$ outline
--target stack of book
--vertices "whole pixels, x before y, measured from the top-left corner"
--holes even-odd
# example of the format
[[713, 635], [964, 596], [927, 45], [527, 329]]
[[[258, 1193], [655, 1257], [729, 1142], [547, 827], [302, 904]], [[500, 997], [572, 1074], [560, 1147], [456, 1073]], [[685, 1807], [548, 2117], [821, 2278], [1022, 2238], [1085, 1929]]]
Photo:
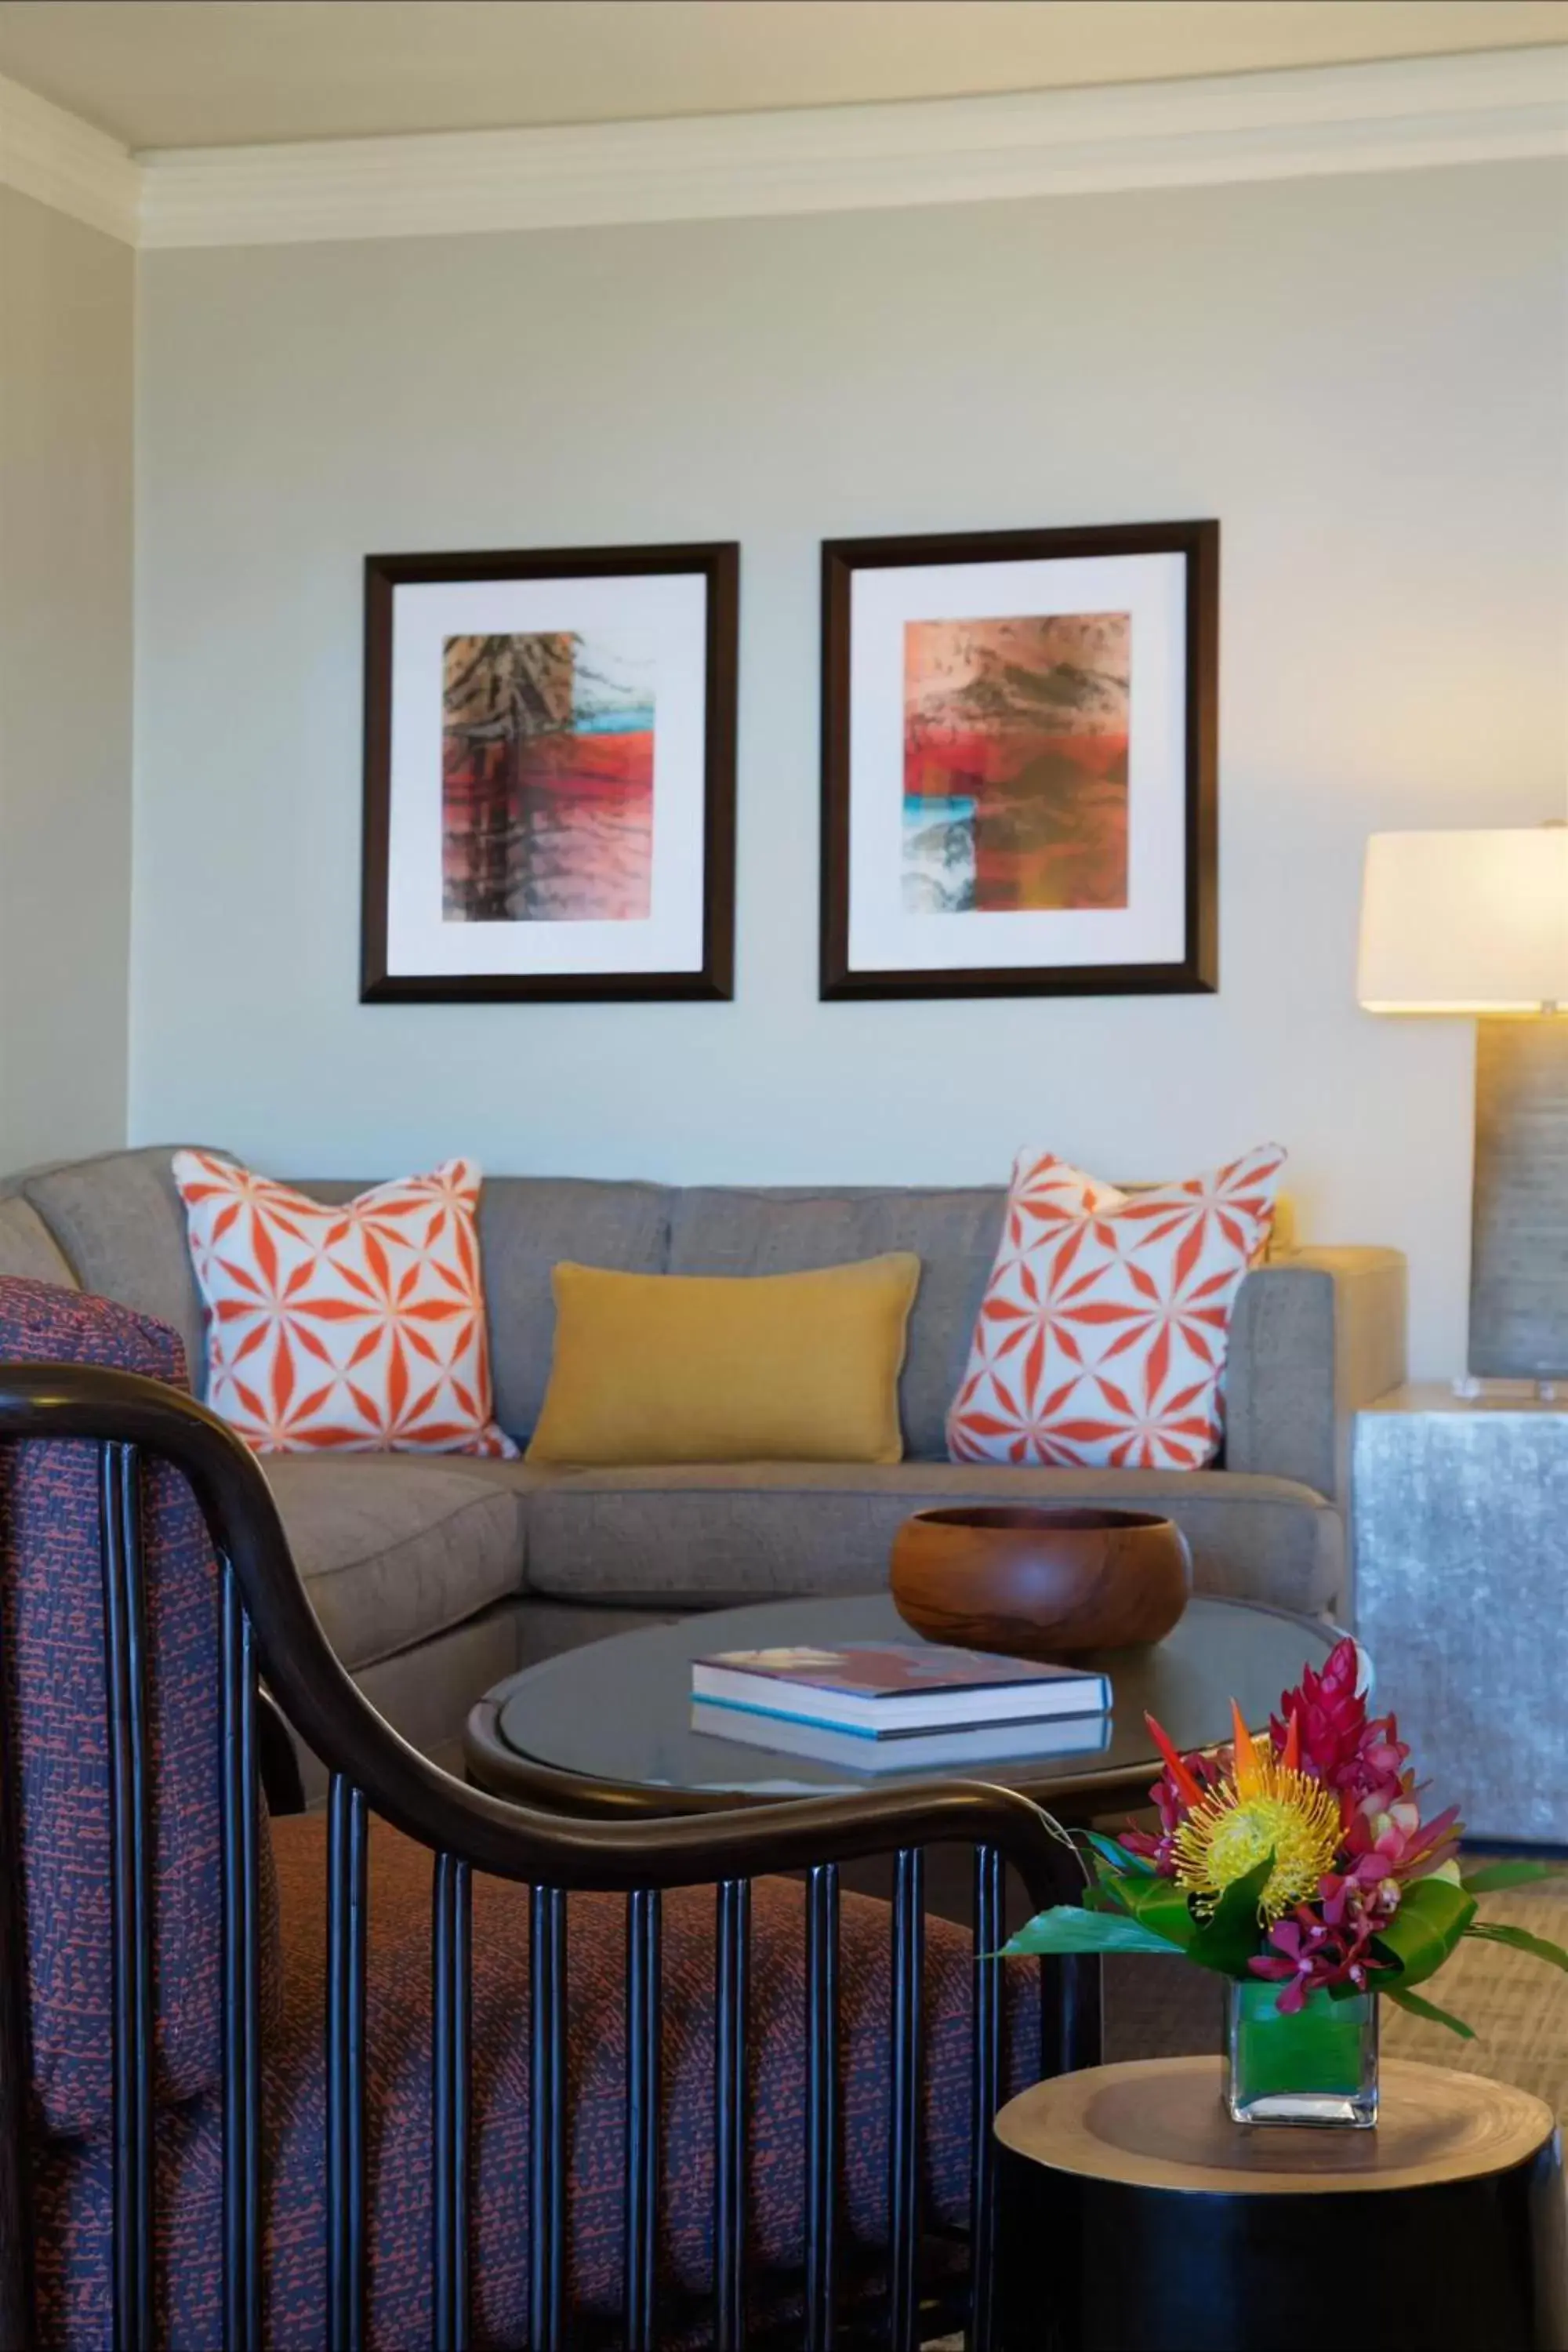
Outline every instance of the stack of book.
[[1110, 1689], [1103, 1674], [911, 1641], [847, 1643], [833, 1650], [805, 1647], [719, 1653], [693, 1661], [692, 1728], [729, 1739], [862, 1771], [955, 1769], [1011, 1759], [1050, 1758], [1101, 1750], [1109, 1744]]

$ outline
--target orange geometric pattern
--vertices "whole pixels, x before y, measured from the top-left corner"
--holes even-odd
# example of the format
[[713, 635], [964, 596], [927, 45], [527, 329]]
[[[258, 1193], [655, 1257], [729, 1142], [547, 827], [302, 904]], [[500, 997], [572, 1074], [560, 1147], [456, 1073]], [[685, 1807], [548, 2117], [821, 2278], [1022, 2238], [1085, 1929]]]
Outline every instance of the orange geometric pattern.
[[472, 1162], [455, 1159], [428, 1174], [379, 1185], [344, 1204], [330, 1206], [203, 1151], [181, 1150], [174, 1155], [174, 1176], [185, 1205], [192, 1257], [205, 1307], [207, 1342], [206, 1402], [258, 1453], [293, 1453], [326, 1449], [457, 1452], [512, 1459], [519, 1450], [491, 1419], [491, 1385], [476, 1214], [482, 1177]]
[[1223, 1381], [1231, 1309], [1240, 1281], [1266, 1250], [1284, 1150], [1270, 1144], [1209, 1175], [1129, 1195], [1100, 1183], [1050, 1154], [1024, 1154], [1016, 1164], [1001, 1246], [981, 1306], [965, 1375], [946, 1423], [949, 1451], [954, 1460], [1080, 1467], [1201, 1468], [1217, 1455], [1223, 1433]]

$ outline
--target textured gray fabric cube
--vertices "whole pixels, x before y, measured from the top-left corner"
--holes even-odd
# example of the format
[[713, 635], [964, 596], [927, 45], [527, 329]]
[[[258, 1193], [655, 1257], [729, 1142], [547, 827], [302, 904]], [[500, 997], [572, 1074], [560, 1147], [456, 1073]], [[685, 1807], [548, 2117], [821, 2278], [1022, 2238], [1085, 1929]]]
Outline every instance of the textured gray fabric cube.
[[1353, 1507], [1353, 1624], [1374, 1665], [1376, 1706], [1395, 1711], [1419, 1772], [1431, 1777], [1436, 1804], [1458, 1803], [1470, 1837], [1568, 1846], [1568, 1773], [1565, 1769], [1563, 1685], [1568, 1682], [1568, 1403], [1541, 1403], [1522, 1386], [1468, 1401], [1436, 1384], [1405, 1388], [1357, 1416]]

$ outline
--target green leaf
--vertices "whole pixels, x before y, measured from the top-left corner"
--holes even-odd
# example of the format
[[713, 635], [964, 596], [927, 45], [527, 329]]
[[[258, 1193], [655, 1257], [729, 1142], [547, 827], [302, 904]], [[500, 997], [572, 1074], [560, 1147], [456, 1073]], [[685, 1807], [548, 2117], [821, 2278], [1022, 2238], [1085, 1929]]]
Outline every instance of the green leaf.
[[1464, 1933], [1468, 1938], [1494, 1942], [1535, 1957], [1568, 1972], [1568, 1951], [1559, 1945], [1518, 1927], [1501, 1923], [1479, 1922], [1467, 1928]]
[[1173, 1956], [1180, 1948], [1131, 1918], [1112, 1914], [1088, 1912], [1076, 1906], [1058, 1906], [1038, 1914], [1011, 1937], [1002, 1949], [1002, 1957], [1047, 1956], [1094, 1952], [1136, 1952]]
[[1396, 1985], [1386, 1989], [1386, 1997], [1403, 2011], [1424, 2021], [1441, 2025], [1467, 2041], [1476, 2039], [1474, 2031], [1462, 2021], [1435, 2004], [1400, 1986]]
[[1250, 1871], [1226, 1888], [1212, 1915], [1196, 1927], [1185, 1948], [1188, 1958], [1199, 1965], [1229, 1977], [1245, 1977], [1247, 1961], [1264, 1948], [1265, 1933], [1259, 1907], [1262, 1893], [1274, 1870], [1275, 1857], [1271, 1853]]
[[1199, 1929], [1186, 1893], [1174, 1880], [1156, 1876], [1125, 1883], [1121, 1891], [1133, 1917], [1144, 1927], [1186, 1950]]
[[1485, 1864], [1474, 1871], [1461, 1874], [1460, 1882], [1465, 1891], [1472, 1895], [1480, 1895], [1563, 1874], [1568, 1864], [1528, 1860], [1504, 1860]]
[[1423, 1981], [1444, 1965], [1475, 1916], [1477, 1906], [1473, 1897], [1448, 1881], [1429, 1876], [1407, 1886], [1394, 1918], [1373, 1939], [1378, 1954], [1398, 1965], [1400, 1985], [1405, 1988]]
[[1153, 1874], [1154, 1865], [1148, 1858], [1130, 1853], [1116, 1841], [1100, 1832], [1089, 1831], [1084, 1833], [1089, 1843], [1104, 1862], [1120, 1875], [1134, 1874], [1141, 1875]]

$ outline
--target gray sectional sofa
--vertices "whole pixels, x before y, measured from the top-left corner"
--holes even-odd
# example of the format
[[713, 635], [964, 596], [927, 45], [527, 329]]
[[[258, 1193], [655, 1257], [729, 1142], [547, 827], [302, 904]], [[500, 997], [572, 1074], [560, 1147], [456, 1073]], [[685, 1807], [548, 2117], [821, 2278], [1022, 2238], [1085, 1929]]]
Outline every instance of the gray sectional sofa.
[[[1167, 1508], [1192, 1541], [1198, 1588], [1309, 1612], [1346, 1608], [1345, 1520], [1351, 1414], [1404, 1378], [1405, 1268], [1397, 1252], [1372, 1248], [1300, 1249], [1248, 1275], [1237, 1297], [1228, 1368], [1225, 1465], [1203, 1473], [1069, 1472], [957, 1465], [944, 1459], [943, 1425], [1001, 1228], [1002, 1189], [744, 1189], [502, 1176], [486, 1181], [480, 1217], [498, 1420], [522, 1442], [536, 1423], [551, 1364], [552, 1265], [563, 1259], [632, 1271], [742, 1275], [799, 1270], [903, 1249], [923, 1262], [900, 1392], [907, 1460], [891, 1467], [765, 1464], [563, 1471], [436, 1454], [274, 1456], [266, 1465], [301, 1570], [327, 1633], [375, 1705], [415, 1743], [449, 1761], [469, 1704], [512, 1667], [606, 1633], [752, 1598], [870, 1591], [884, 1583], [893, 1529], [912, 1509], [964, 1499], [1095, 1499]], [[74, 1284], [160, 1318], [181, 1333], [199, 1392], [203, 1321], [166, 1146], [35, 1170], [0, 1184], [0, 1273]], [[290, 1180], [322, 1200], [347, 1199], [363, 1184]]]

